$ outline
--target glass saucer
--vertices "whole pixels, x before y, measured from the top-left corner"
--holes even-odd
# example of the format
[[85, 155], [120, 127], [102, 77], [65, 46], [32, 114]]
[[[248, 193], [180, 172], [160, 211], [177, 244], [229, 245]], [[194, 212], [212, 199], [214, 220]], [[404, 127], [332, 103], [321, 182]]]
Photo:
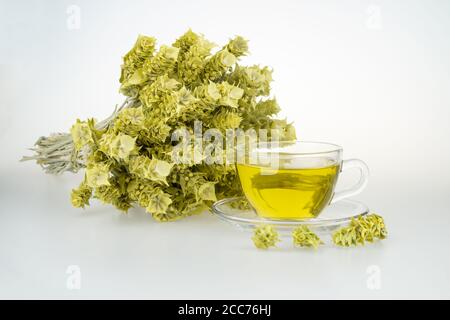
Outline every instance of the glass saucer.
[[246, 200], [242, 198], [228, 198], [215, 202], [212, 207], [212, 212], [221, 219], [231, 224], [244, 231], [252, 231], [257, 226], [263, 224], [269, 224], [275, 227], [281, 234], [290, 235], [293, 229], [301, 225], [305, 225], [318, 234], [329, 234], [335, 230], [349, 223], [351, 219], [368, 214], [369, 210], [367, 206], [357, 201], [347, 199], [328, 205], [317, 218], [293, 220], [279, 220], [263, 218], [258, 216], [253, 208], [247, 209], [240, 209], [238, 204]]

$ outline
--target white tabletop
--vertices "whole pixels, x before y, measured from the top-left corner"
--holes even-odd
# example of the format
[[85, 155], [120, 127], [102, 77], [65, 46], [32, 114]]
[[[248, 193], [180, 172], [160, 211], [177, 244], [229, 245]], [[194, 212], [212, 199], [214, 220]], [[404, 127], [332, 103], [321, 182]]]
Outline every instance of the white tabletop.
[[288, 239], [278, 248], [264, 251], [254, 248], [249, 234], [240, 231], [207, 213], [170, 223], [157, 223], [141, 209], [134, 209], [126, 216], [109, 207], [93, 202], [91, 207], [84, 210], [71, 208], [68, 194], [76, 181], [75, 176], [50, 177], [40, 172], [29, 163], [1, 175], [0, 278], [0, 297], [7, 298], [224, 298], [276, 298], [297, 299], [320, 298], [450, 298], [450, 264], [448, 247], [450, 240], [448, 229], [450, 218], [446, 206], [423, 201], [421, 206], [407, 204], [409, 197], [423, 197], [415, 193], [394, 201], [392, 186], [385, 189], [386, 197], [368, 197], [385, 217], [390, 235], [385, 241], [356, 248], [323, 247], [317, 250], [293, 249]]

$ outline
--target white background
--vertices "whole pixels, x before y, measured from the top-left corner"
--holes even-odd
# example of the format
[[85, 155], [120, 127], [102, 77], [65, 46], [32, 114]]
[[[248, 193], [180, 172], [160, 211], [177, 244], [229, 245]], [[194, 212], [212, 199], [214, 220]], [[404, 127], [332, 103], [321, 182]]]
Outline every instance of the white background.
[[[450, 212], [448, 202], [450, 186], [450, 145], [448, 141], [450, 110], [450, 1], [233, 1], [0, 1], [0, 298], [401, 298], [450, 298]], [[121, 57], [129, 50], [140, 33], [157, 37], [160, 43], [170, 44], [190, 27], [220, 45], [238, 33], [250, 40], [251, 55], [243, 62], [265, 64], [275, 68], [273, 90], [283, 110], [282, 115], [295, 122], [299, 139], [333, 142], [344, 146], [344, 156], [362, 158], [371, 168], [370, 186], [357, 198], [385, 217], [391, 235], [385, 242], [354, 249], [323, 248], [315, 252], [284, 247], [264, 252], [253, 248], [249, 235], [238, 231], [207, 213], [174, 223], [158, 224], [142, 210], [133, 209], [127, 217], [112, 208], [95, 203], [84, 211], [72, 208], [69, 199], [70, 189], [77, 185], [82, 175], [47, 176], [33, 163], [18, 163], [21, 157], [40, 135], [67, 130], [76, 118], [105, 118], [122, 99], [118, 92]], [[77, 266], [81, 274], [81, 288], [72, 290], [67, 286], [69, 266]], [[80, 26], [74, 29], [71, 19], [80, 10]], [[373, 287], [373, 275], [380, 281]]]

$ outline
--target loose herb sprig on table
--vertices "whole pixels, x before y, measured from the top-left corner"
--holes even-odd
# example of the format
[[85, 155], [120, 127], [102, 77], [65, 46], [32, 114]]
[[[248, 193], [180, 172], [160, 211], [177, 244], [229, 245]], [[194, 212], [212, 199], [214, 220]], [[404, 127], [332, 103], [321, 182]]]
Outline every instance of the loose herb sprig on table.
[[311, 247], [315, 249], [316, 249], [323, 243], [321, 239], [305, 225], [304, 225], [294, 229], [293, 233], [292, 233], [294, 246], [301, 247]]
[[155, 37], [139, 36], [133, 48], [124, 56], [120, 81], [120, 91], [127, 97], [122, 105], [116, 108], [110, 117], [99, 122], [92, 119], [76, 122], [69, 132], [39, 138], [33, 150], [35, 154], [23, 160], [35, 160], [48, 173], [57, 174], [67, 171], [75, 172], [85, 168], [85, 176], [79, 187], [72, 191], [71, 199], [74, 206], [84, 208], [92, 197], [113, 205], [119, 210], [126, 211], [135, 204], [145, 208], [157, 221], [171, 221], [200, 212], [218, 198], [237, 196], [241, 193], [234, 166], [217, 164], [207, 165], [199, 163], [173, 164], [169, 156], [173, 147], [170, 139], [171, 133], [180, 127], [193, 128], [195, 120], [201, 121], [204, 129], [216, 128], [223, 132], [227, 129], [280, 129], [282, 140], [295, 140], [295, 130], [291, 124], [273, 117], [280, 109], [275, 99], [269, 97], [272, 72], [268, 67], [238, 65], [239, 58], [249, 53], [247, 41], [238, 35], [213, 53], [214, 45], [202, 36], [189, 30], [169, 46], [163, 45], [157, 50]]
[[275, 247], [277, 242], [282, 241], [279, 239], [279, 235], [278, 233], [274, 227], [270, 225], [263, 225], [256, 227], [254, 231], [254, 235], [252, 238], [253, 241], [255, 246], [260, 249], [267, 249], [270, 247]]
[[332, 237], [333, 243], [339, 246], [348, 247], [352, 246], [363, 245], [367, 242], [372, 242], [377, 239], [382, 240], [387, 237], [387, 230], [384, 221], [382, 217], [376, 214], [371, 214], [363, 217], [361, 216], [356, 219], [352, 219], [349, 225], [340, 229], [333, 233]]

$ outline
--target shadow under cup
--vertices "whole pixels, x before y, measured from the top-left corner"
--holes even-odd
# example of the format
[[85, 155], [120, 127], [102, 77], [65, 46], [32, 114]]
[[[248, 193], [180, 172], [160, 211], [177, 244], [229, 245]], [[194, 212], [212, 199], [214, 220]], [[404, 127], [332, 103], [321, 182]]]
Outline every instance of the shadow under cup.
[[[360, 160], [355, 159], [342, 161], [342, 155], [343, 149], [339, 146], [327, 143], [295, 141], [296, 142], [265, 142], [252, 145], [247, 151], [241, 162], [238, 160], [236, 165], [239, 178], [244, 194], [259, 216], [266, 218], [288, 220], [307, 219], [317, 217], [328, 204], [353, 195], [360, 192], [367, 185], [368, 167]], [[362, 177], [354, 187], [335, 193], [335, 188], [340, 172], [348, 168], [359, 168]]]

